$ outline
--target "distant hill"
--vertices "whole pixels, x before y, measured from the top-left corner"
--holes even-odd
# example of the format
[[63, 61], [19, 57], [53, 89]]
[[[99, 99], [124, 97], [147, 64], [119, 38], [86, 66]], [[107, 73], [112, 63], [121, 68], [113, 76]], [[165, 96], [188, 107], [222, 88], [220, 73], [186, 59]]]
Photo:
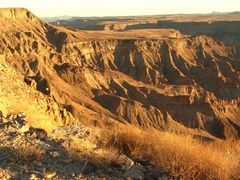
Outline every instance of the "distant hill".
[[[127, 18], [148, 17], [154, 17], [169, 16], [167, 15], [158, 15], [146, 16], [142, 15], [136, 16], [114, 16], [98, 17], [86, 17], [74, 16], [62, 15], [64, 16], [48, 17], [42, 17], [41, 19], [47, 22], [53, 22], [63, 20], [67, 20], [84, 19], [92, 19], [90, 20], [97, 19], [106, 19], [104, 20], [111, 19], [123, 19]], [[228, 12], [222, 12], [214, 11], [210, 13], [207, 13], [210, 15], [224, 15], [228, 14], [233, 15], [239, 15], [240, 13], [240, 11]], [[183, 14], [177, 14], [180, 15], [185, 15]], [[194, 15], [194, 14], [189, 15], [191, 16]], [[170, 15], [173, 16], [174, 16], [174, 14]], [[197, 14], [199, 15], [201, 16], [201, 14]], [[202, 15], [206, 15], [206, 14], [202, 14]]]
[[240, 11], [236, 11], [229, 14], [236, 15], [240, 15]]
[[52, 22], [60, 20], [68, 20], [72, 18], [72, 16], [71, 16], [63, 15], [65, 16], [51, 17], [46, 17], [40, 18], [43, 20], [47, 22]]

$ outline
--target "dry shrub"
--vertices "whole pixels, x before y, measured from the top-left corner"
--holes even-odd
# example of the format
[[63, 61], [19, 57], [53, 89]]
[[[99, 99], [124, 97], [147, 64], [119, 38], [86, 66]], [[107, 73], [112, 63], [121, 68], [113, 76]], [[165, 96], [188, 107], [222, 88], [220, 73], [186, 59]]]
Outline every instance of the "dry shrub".
[[65, 147], [68, 153], [69, 158], [79, 161], [84, 161], [88, 160], [92, 162], [94, 162], [94, 164], [103, 165], [107, 165], [111, 164], [112, 160], [116, 158], [115, 155], [116, 154], [115, 152], [100, 148], [99, 149], [96, 145], [97, 138], [96, 134], [92, 134], [86, 139], [80, 139], [72, 137], [68, 138], [70, 142], [68, 147]]
[[129, 155], [148, 158], [163, 170], [170, 172], [174, 176], [186, 179], [235, 179], [239, 178], [240, 160], [239, 156], [240, 148], [240, 143], [235, 141], [217, 141], [205, 143], [198, 141], [191, 136], [190, 135], [178, 134], [170, 132], [161, 132], [153, 129], [149, 130], [144, 130], [128, 125], [122, 125], [109, 129], [104, 129], [101, 135], [100, 144], [107, 148], [116, 149], [121, 153], [124, 153]]

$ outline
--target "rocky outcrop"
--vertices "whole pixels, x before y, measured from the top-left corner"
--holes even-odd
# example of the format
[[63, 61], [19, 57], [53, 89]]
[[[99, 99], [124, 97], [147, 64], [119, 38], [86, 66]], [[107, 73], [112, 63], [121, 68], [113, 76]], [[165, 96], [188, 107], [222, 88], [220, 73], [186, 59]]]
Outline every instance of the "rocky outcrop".
[[3, 121], [0, 124], [0, 137], [1, 141], [0, 148], [0, 178], [5, 179], [83, 179], [81, 178], [90, 179], [108, 178], [122, 179], [126, 177], [132, 178], [141, 176], [142, 178], [153, 179], [164, 177], [171, 177], [167, 172], [162, 171], [149, 161], [138, 159], [131, 159], [123, 154], [117, 155], [109, 151], [109, 153], [105, 153], [103, 157], [97, 161], [96, 155], [92, 155], [88, 154], [90, 149], [87, 149], [87, 153], [82, 150], [80, 145], [84, 144], [92, 147], [94, 150], [91, 154], [99, 154], [103, 152], [103, 149], [91, 141], [91, 136], [96, 136], [93, 130], [82, 125], [61, 126], [56, 128], [52, 133], [48, 134], [43, 129], [35, 128], [29, 126], [26, 113], [20, 113], [14, 114], [8, 113], [0, 115]]

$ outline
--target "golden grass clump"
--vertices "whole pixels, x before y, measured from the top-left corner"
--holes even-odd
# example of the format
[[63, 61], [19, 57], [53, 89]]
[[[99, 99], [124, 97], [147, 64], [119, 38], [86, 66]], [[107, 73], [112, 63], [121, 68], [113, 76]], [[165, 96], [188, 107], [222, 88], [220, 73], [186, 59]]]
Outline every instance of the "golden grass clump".
[[129, 125], [121, 125], [110, 129], [104, 129], [100, 137], [100, 143], [106, 148], [113, 149], [117, 149], [119, 152], [134, 156], [149, 158], [152, 161], [161, 169], [171, 173], [171, 175], [185, 179], [240, 179], [240, 174], [239, 170], [240, 168], [240, 143], [236, 141], [224, 141], [218, 140], [211, 142], [201, 142], [195, 139], [191, 135], [172, 133], [174, 132], [163, 132], [152, 129], [145, 130]]
[[116, 158], [117, 153], [113, 151], [110, 151], [104, 148], [101, 148], [97, 147], [96, 142], [98, 141], [97, 139], [99, 132], [96, 132], [97, 131], [99, 131], [99, 129], [95, 129], [95, 131], [95, 133], [91, 134], [87, 139], [80, 139], [72, 137], [69, 137], [69, 145], [66, 149], [68, 153], [69, 158], [80, 161], [85, 161], [87, 160], [95, 163], [100, 165], [102, 164], [106, 165], [110, 165], [114, 158], [115, 160]]

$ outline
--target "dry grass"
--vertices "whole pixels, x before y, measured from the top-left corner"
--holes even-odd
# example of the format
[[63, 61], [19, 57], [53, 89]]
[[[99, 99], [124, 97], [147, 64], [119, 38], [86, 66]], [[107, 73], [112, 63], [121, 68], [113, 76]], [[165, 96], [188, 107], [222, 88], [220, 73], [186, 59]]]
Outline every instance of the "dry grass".
[[170, 132], [162, 132], [155, 130], [142, 130], [136, 127], [123, 125], [117, 126], [119, 127], [108, 129], [104, 129], [100, 137], [100, 141], [102, 145], [107, 148], [112, 149], [112, 148], [116, 149], [122, 153], [140, 157], [147, 157], [162, 169], [169, 172], [173, 175], [185, 179], [239, 179], [240, 175], [239, 171], [240, 167], [240, 159], [239, 155], [240, 151], [240, 143], [236, 141], [217, 141], [205, 143], [198, 141], [191, 136], [190, 135], [178, 134]]
[[[68, 147], [66, 147], [67, 153], [68, 151], [68, 156], [72, 159], [79, 161], [84, 161], [88, 160], [95, 163], [95, 164], [102, 165], [110, 165], [113, 160], [117, 158], [116, 156], [118, 155], [117, 152], [114, 151], [110, 151], [104, 148], [100, 148], [96, 146], [97, 138], [96, 140], [98, 132], [97, 133], [91, 134], [87, 139], [69, 138], [69, 140], [70, 142]], [[98, 131], [97, 128], [96, 131]]]

